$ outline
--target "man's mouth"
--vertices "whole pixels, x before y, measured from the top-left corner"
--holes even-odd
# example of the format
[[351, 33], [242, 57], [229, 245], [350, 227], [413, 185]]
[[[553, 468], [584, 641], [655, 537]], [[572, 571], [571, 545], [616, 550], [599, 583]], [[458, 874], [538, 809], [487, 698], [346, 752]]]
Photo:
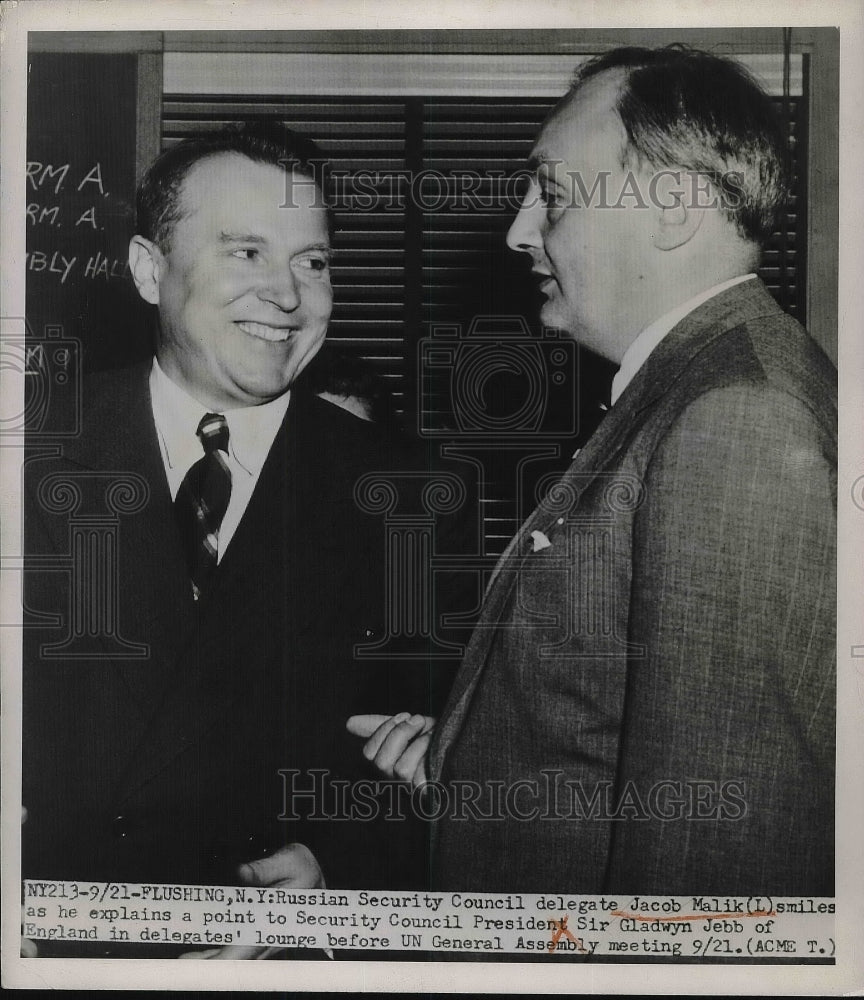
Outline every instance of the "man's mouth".
[[292, 331], [292, 328], [286, 327], [279, 327], [251, 321], [240, 321], [236, 324], [244, 333], [257, 338], [272, 342], [282, 342], [287, 341]]
[[535, 281], [539, 290], [545, 291], [550, 283], [554, 282], [554, 278], [550, 273], [534, 269], [531, 274]]

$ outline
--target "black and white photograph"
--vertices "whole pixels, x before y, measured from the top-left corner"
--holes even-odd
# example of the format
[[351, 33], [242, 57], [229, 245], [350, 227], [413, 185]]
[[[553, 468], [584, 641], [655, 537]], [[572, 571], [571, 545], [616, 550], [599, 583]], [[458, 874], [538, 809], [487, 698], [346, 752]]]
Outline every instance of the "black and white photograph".
[[853, 5], [625, 4], [602, 15], [590, 4], [489, 5], [327, 4], [300, 12], [276, 3], [35, 3], [2, 5], [2, 445], [3, 985], [17, 987], [302, 990], [846, 994], [864, 988], [860, 945], [864, 625], [860, 613], [864, 454], [861, 444], [860, 107], [864, 21]]

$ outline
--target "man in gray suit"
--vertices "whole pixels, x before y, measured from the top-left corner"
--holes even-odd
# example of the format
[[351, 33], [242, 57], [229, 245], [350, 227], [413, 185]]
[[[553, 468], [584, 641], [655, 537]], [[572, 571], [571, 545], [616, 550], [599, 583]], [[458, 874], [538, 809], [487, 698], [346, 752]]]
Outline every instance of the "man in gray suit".
[[531, 157], [532, 182], [507, 239], [511, 249], [529, 254], [545, 301], [540, 318], [618, 365], [607, 417], [515, 537], [492, 575], [482, 613], [442, 718], [354, 719], [352, 730], [372, 734], [364, 750], [386, 772], [429, 785], [448, 804], [434, 828], [436, 878], [441, 887], [495, 891], [672, 894], [832, 894], [835, 648], [836, 372], [803, 328], [781, 311], [753, 272], [787, 194], [782, 139], [769, 99], [737, 64], [708, 54], [675, 49], [618, 49], [586, 64], [542, 128]]

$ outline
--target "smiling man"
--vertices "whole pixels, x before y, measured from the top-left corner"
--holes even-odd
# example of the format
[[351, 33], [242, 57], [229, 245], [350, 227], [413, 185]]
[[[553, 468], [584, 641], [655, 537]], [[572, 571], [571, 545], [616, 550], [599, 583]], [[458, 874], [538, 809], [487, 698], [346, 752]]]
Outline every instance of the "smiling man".
[[[85, 383], [82, 433], [57, 455], [37, 451], [27, 463], [27, 608], [43, 617], [27, 634], [24, 662], [24, 877], [136, 882], [322, 884], [322, 868], [330, 886], [400, 885], [425, 871], [406, 824], [347, 823], [324, 786], [364, 776], [343, 725], [345, 716], [395, 695], [394, 708], [416, 684], [402, 666], [354, 658], [354, 646], [385, 633], [385, 554], [381, 521], [361, 511], [353, 499], [356, 480], [369, 470], [398, 471], [407, 458], [384, 430], [297, 388], [295, 380], [323, 344], [331, 311], [330, 228], [321, 155], [311, 141], [270, 126], [233, 130], [178, 143], [156, 159], [139, 189], [137, 233], [130, 242], [130, 266], [139, 294], [159, 312], [155, 359], [142, 366], [96, 376]], [[95, 517], [113, 538], [87, 562], [73, 546], [74, 574], [39, 569], [70, 558], [70, 517]], [[105, 944], [94, 954], [115, 954], [124, 947]], [[310, 802], [316, 773], [321, 797]], [[74, 495], [74, 509], [58, 501]]]
[[[191, 163], [174, 204], [161, 204], [162, 173], [175, 169], [170, 153], [151, 173], [140, 194], [142, 234], [131, 239], [130, 266], [141, 296], [159, 308], [160, 325], [157, 361], [164, 374], [204, 406], [225, 410], [261, 406], [281, 397], [322, 345], [332, 307], [328, 214], [319, 187], [308, 173], [287, 172], [277, 163], [251, 161], [240, 153], [230, 151]], [[189, 147], [173, 151], [175, 159], [192, 155]]]
[[586, 63], [539, 133], [530, 161], [532, 181], [507, 239], [512, 250], [527, 255], [544, 297], [541, 320], [618, 365], [607, 416], [511, 543], [491, 578], [479, 622], [441, 719], [351, 719], [352, 731], [370, 737], [363, 751], [385, 772], [420, 784], [428, 778], [460, 808], [439, 808], [433, 865], [441, 888], [530, 892], [818, 895], [833, 893], [836, 474], [836, 371], [801, 326], [783, 313], [753, 272], [786, 198], [785, 144], [769, 99], [738, 64], [711, 54], [677, 48], [615, 50]]

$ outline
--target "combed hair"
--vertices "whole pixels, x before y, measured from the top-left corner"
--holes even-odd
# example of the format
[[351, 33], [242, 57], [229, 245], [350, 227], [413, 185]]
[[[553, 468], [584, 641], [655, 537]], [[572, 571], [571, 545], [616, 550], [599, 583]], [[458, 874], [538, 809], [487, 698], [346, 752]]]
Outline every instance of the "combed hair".
[[606, 70], [624, 69], [624, 79], [616, 107], [627, 136], [627, 146], [622, 152], [622, 168], [636, 161], [657, 168], [679, 168], [706, 176], [716, 188], [728, 218], [734, 222], [741, 236], [761, 246], [774, 231], [788, 195], [789, 178], [788, 155], [784, 134], [772, 101], [745, 67], [732, 60], [676, 44], [663, 48], [621, 47], [589, 60], [578, 69], [564, 101], [572, 97], [587, 80]]
[[[180, 194], [184, 180], [195, 164], [215, 155], [236, 153], [258, 163], [273, 165], [285, 171], [312, 179], [316, 184], [326, 205], [329, 171], [328, 163], [322, 152], [312, 140], [290, 129], [277, 119], [265, 119], [233, 126], [182, 141], [162, 152], [150, 166], [138, 188], [136, 199], [136, 232], [157, 244], [164, 253], [169, 251], [173, 226], [182, 218]], [[331, 231], [333, 227], [332, 214], [328, 207], [328, 221]]]

